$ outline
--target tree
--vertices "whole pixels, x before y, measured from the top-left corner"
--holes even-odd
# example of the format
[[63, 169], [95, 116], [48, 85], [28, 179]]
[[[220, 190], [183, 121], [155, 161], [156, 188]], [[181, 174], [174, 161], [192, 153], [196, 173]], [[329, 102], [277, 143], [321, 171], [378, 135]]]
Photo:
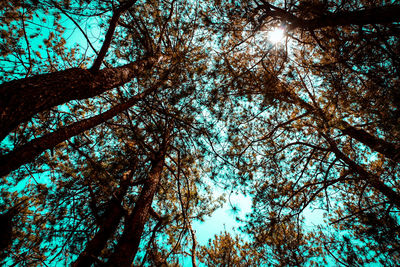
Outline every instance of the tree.
[[[74, 68], [49, 74], [35, 75], [34, 76], [8, 82], [2, 84], [0, 90], [3, 96], [1, 104], [1, 121], [2, 131], [0, 135], [1, 140], [20, 123], [30, 119], [33, 115], [69, 101], [84, 99], [98, 95], [106, 91], [117, 87], [123, 85], [131, 80], [146, 69], [151, 67], [156, 59], [150, 56], [143, 60], [139, 60], [125, 65], [121, 67], [99, 70], [102, 62], [105, 56], [113, 38], [116, 26], [121, 15], [131, 7], [137, 1], [129, 1], [116, 8], [113, 13], [105, 39], [93, 65], [88, 71], [80, 68]], [[23, 16], [21, 19], [23, 24], [24, 19]]]
[[[11, 133], [3, 143], [5, 147], [2, 158], [2, 176], [17, 169], [23, 164], [31, 162], [31, 166], [4, 178], [3, 192], [10, 191], [18, 182], [29, 183], [27, 173], [32, 174], [38, 187], [27, 186], [25, 191], [17, 191], [22, 195], [29, 194], [38, 200], [28, 208], [44, 223], [31, 230], [28, 225], [36, 220], [26, 215], [16, 240], [8, 250], [11, 254], [4, 260], [16, 263], [21, 261], [51, 264], [62, 261], [79, 266], [102, 263], [111, 265], [119, 260], [126, 265], [140, 261], [155, 261], [155, 249], [161, 246], [159, 238], [170, 240], [161, 247], [168, 252], [160, 256], [166, 261], [180, 254], [188, 253], [182, 243], [193, 242], [190, 252], [195, 266], [196, 258], [196, 239], [191, 227], [191, 220], [201, 219], [215, 208], [205, 187], [196, 185], [199, 174], [198, 152], [193, 148], [205, 128], [195, 119], [201, 108], [199, 104], [202, 82], [199, 78], [205, 69], [204, 51], [195, 41], [196, 23], [188, 17], [195, 11], [189, 3], [175, 1], [138, 3], [134, 1], [89, 3], [81, 7], [76, 3], [64, 4], [51, 1], [38, 5], [14, 5], [15, 12], [24, 12], [24, 8], [63, 15], [81, 29], [78, 18], [88, 16], [100, 16], [102, 11], [111, 16], [104, 42], [90, 70], [75, 68], [42, 74], [35, 68], [26, 73], [27, 77], [1, 84], [6, 96], [2, 120], [6, 125], [4, 134]], [[47, 92], [43, 104], [39, 107], [26, 103], [41, 96], [42, 92]], [[107, 51], [115, 54], [104, 63], [105, 68], [99, 69]], [[22, 241], [32, 236], [36, 238], [29, 244]], [[28, 251], [36, 245], [36, 249], [22, 255], [17, 251]], [[133, 243], [129, 242], [131, 232], [135, 233]], [[48, 49], [61, 49], [51, 44]], [[29, 18], [21, 16], [27, 25]], [[83, 101], [67, 102], [76, 99], [86, 99]], [[21, 123], [34, 116], [31, 122]], [[17, 129], [11, 131], [16, 124], [21, 124]], [[72, 57], [70, 64], [77, 64]], [[151, 215], [156, 223], [148, 220]], [[110, 61], [118, 67], [110, 67]], [[60, 90], [54, 91], [55, 83]], [[141, 257], [135, 257], [138, 250]], [[32, 88], [25, 88], [28, 83]]]
[[270, 260], [263, 253], [258, 251], [252, 247], [253, 244], [246, 242], [238, 236], [233, 236], [227, 232], [223, 232], [215, 236], [213, 240], [209, 240], [209, 242], [206, 246], [202, 246], [200, 252], [202, 260], [207, 266], [262, 266], [270, 264]]
[[[333, 1], [295, 1], [277, 2], [255, 1], [236, 3], [227, 1], [209, 8], [205, 16], [213, 27], [220, 29], [224, 49], [217, 66], [221, 80], [225, 81], [220, 92], [225, 98], [213, 112], [227, 123], [230, 142], [223, 156], [238, 168], [249, 193], [255, 195], [254, 209], [249, 221], [253, 223], [274, 220], [278, 223], [284, 223], [291, 218], [301, 217], [303, 211], [311, 207], [324, 209], [331, 219], [340, 224], [344, 221], [350, 223], [360, 210], [373, 210], [375, 206], [390, 213], [396, 213], [399, 207], [398, 160], [399, 151], [397, 95], [398, 63], [397, 13], [392, 13], [388, 9], [397, 10], [399, 5], [389, 5], [359, 1], [348, 1], [338, 4]], [[266, 38], [266, 32], [275, 27], [283, 27], [287, 32], [283, 44], [271, 45]], [[359, 262], [378, 261], [391, 253], [370, 247], [374, 257], [365, 255]], [[216, 20], [217, 14], [222, 12], [225, 20]], [[343, 213], [342, 205], [346, 206], [349, 213]], [[352, 230], [362, 228], [358, 223]], [[351, 237], [362, 238], [358, 233]]]
[[[211, 3], [200, 1], [49, 1], [10, 1], [1, 4], [1, 75], [0, 132], [2, 151], [0, 156], [1, 192], [1, 216], [7, 227], [11, 221], [17, 226], [9, 228], [2, 249], [3, 263], [8, 264], [37, 265], [168, 265], [179, 266], [182, 256], [190, 258], [193, 266], [201, 262], [213, 265], [315, 265], [333, 262], [344, 265], [375, 263], [399, 265], [398, 244], [400, 195], [398, 179], [400, 155], [399, 100], [399, 4], [373, 1], [217, 1]], [[205, 219], [224, 200], [215, 199], [207, 177], [230, 192], [242, 192], [253, 199], [253, 210], [244, 222], [243, 237], [222, 233], [206, 246], [199, 245], [191, 222]], [[321, 208], [326, 217], [324, 225], [309, 231], [305, 210]], [[271, 44], [266, 35], [278, 26], [286, 31], [283, 43]]]

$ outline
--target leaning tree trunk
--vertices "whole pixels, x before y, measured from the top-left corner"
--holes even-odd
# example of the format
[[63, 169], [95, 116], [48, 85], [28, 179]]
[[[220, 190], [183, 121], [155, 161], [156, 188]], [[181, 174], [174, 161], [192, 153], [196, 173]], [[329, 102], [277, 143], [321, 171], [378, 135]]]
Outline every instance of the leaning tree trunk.
[[[395, 162], [400, 162], [400, 148], [399, 146], [377, 137], [362, 129], [359, 129], [342, 120], [335, 120], [335, 126], [344, 134], [354, 139], [368, 147], [372, 150], [380, 153], [389, 159]], [[297, 104], [309, 112], [319, 117], [327, 123], [335, 119], [331, 117], [329, 118], [320, 107], [315, 107], [302, 99], [294, 93], [287, 90], [287, 92], [292, 100]]]
[[118, 105], [105, 112], [87, 119], [85, 119], [67, 126], [61, 128], [53, 132], [32, 140], [24, 145], [23, 145], [4, 155], [0, 156], [0, 177], [6, 175], [10, 172], [17, 169], [22, 165], [31, 162], [45, 150], [53, 148], [58, 144], [70, 138], [94, 127], [110, 119], [125, 110], [131, 107], [146, 96], [157, 89], [159, 85], [163, 83], [161, 80], [158, 84], [141, 93], [134, 96], [126, 102]]
[[286, 23], [288, 30], [298, 29], [312, 31], [317, 29], [321, 29], [327, 27], [335, 27], [351, 25], [385, 24], [389, 23], [398, 22], [400, 21], [400, 5], [390, 5], [367, 8], [351, 11], [328, 12], [317, 16], [311, 19], [304, 19], [295, 15], [289, 11], [267, 3], [263, 6], [265, 11], [261, 19], [266, 19], [271, 17], [276, 18]]
[[351, 11], [340, 11], [336, 13], [330, 13], [319, 16], [313, 19], [308, 20], [304, 20], [300, 19], [294, 22], [289, 28], [299, 28], [303, 29], [310, 30], [320, 29], [326, 27], [335, 27], [351, 25], [383, 24], [391, 23], [400, 21], [400, 5], [388, 5], [388, 6], [368, 8], [366, 9]]
[[[115, 9], [109, 24], [105, 39], [93, 65], [90, 69], [86, 69], [74, 68], [56, 72], [38, 75], [5, 83], [0, 85], [0, 141], [4, 139], [10, 132], [21, 123], [28, 120], [37, 113], [72, 100], [78, 100], [92, 97], [119, 86], [123, 85], [151, 66], [157, 59], [153, 57], [148, 57], [120, 67], [112, 68], [107, 68], [99, 71], [101, 65], [111, 44], [118, 21], [121, 15], [135, 4], [137, 0], [128, 0]], [[61, 8], [54, 1], [55, 7]]]
[[107, 266], [131, 266], [138, 250], [144, 228], [149, 216], [152, 202], [161, 178], [168, 142], [169, 134], [167, 134], [165, 139], [158, 152], [154, 156], [151, 169], [148, 175], [148, 177], [143, 186], [140, 194], [135, 204], [135, 206], [131, 214], [126, 219], [122, 236], [119, 240], [114, 252], [110, 257]]
[[356, 128], [353, 126], [341, 120], [341, 126], [339, 129], [345, 134], [349, 136], [362, 143], [370, 148], [374, 151], [376, 151], [380, 153], [386, 157], [396, 162], [400, 162], [400, 147], [393, 144], [377, 137], [369, 133], [364, 130]]
[[94, 237], [86, 244], [85, 250], [81, 253], [76, 261], [71, 265], [74, 267], [84, 267], [91, 266], [97, 262], [98, 257], [103, 249], [106, 247], [108, 241], [114, 234], [123, 216], [124, 212], [123, 208], [121, 204], [123, 198], [126, 194], [129, 187], [132, 181], [133, 171], [128, 171], [130, 172], [124, 175], [121, 180], [120, 186], [116, 193], [112, 195], [112, 199], [110, 201], [109, 206], [107, 210], [103, 216], [104, 221], [103, 221]]
[[79, 100], [93, 97], [107, 91], [127, 83], [140, 74], [148, 70], [157, 61], [158, 57], [148, 57], [123, 66], [114, 68], [106, 68], [96, 72], [86, 69], [74, 68], [57, 72], [37, 75], [27, 78], [11, 81], [0, 85], [0, 140], [4, 139], [10, 132], [21, 123], [27, 121], [37, 113], [68, 102], [72, 100]]
[[332, 151], [335, 155], [349, 166], [349, 168], [363, 180], [367, 182], [373, 188], [382, 194], [388, 199], [390, 203], [400, 208], [400, 194], [391, 187], [387, 185], [376, 175], [367, 171], [361, 166], [351, 159], [340, 150], [337, 146], [336, 142], [331, 138], [325, 135], [323, 135], [329, 144]]

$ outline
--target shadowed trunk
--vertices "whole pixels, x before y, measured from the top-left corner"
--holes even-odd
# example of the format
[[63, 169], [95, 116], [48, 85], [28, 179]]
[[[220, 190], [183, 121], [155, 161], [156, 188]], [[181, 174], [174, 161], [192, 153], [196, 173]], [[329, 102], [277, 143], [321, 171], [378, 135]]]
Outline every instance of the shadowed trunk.
[[396, 22], [400, 21], [400, 5], [390, 5], [378, 7], [367, 8], [359, 10], [349, 11], [341, 11], [334, 13], [330, 12], [323, 14], [311, 19], [303, 19], [294, 15], [290, 12], [267, 3], [262, 7], [266, 10], [263, 15], [263, 18], [274, 17], [286, 22], [288, 26], [288, 30], [299, 28], [303, 30], [310, 30], [310, 31], [327, 27], [335, 27], [351, 25], [383, 24]]
[[24, 145], [15, 149], [7, 154], [0, 156], [0, 177], [6, 175], [10, 172], [17, 169], [22, 165], [33, 161], [38, 156], [47, 149], [50, 149], [54, 147], [58, 144], [70, 138], [94, 127], [104, 122], [136, 104], [140, 100], [158, 88], [156, 85], [147, 90], [134, 96], [126, 102], [118, 105], [105, 112], [95, 116], [72, 124], [61, 128], [53, 132], [33, 140]]
[[398, 146], [376, 137], [361, 129], [358, 129], [352, 126], [345, 122], [342, 123], [343, 128], [340, 129], [343, 133], [351, 137], [367, 146], [373, 150], [380, 153], [389, 159], [391, 159], [396, 162], [400, 162], [400, 149]]
[[140, 194], [135, 204], [135, 206], [131, 214], [126, 219], [122, 236], [119, 240], [114, 252], [110, 257], [107, 266], [131, 266], [138, 250], [144, 228], [149, 216], [152, 202], [161, 178], [165, 157], [168, 145], [169, 134], [167, 132], [165, 139], [158, 152], [154, 156], [148, 177], [143, 186]]
[[[354, 139], [368, 147], [372, 150], [380, 153], [389, 159], [393, 160], [395, 162], [400, 162], [400, 148], [396, 145], [379, 138], [362, 129], [357, 128], [344, 121], [340, 120], [335, 122], [335, 126], [343, 133], [348, 136]], [[315, 107], [302, 99], [295, 94], [287, 90], [294, 102], [299, 105], [306, 110], [314, 114], [324, 120], [329, 124], [329, 121], [333, 119], [328, 117], [319, 107]]]
[[389, 5], [389, 6], [370, 8], [361, 10], [332, 13], [308, 20], [299, 20], [298, 22], [294, 22], [289, 28], [304, 28], [308, 30], [312, 30], [331, 26], [332, 27], [351, 25], [383, 24], [387, 23], [398, 22], [400, 21], [400, 6], [396, 5]]
[[73, 263], [72, 267], [84, 267], [89, 266], [96, 263], [97, 259], [101, 252], [106, 246], [108, 240], [112, 237], [116, 230], [124, 214], [123, 206], [121, 206], [121, 202], [127, 191], [131, 183], [133, 171], [128, 172], [130, 173], [125, 174], [121, 180], [121, 183], [119, 188], [115, 194], [110, 201], [109, 206], [103, 217], [104, 219], [97, 232], [93, 238], [86, 244], [86, 248], [79, 256], [77, 260]]
[[389, 202], [400, 208], [400, 194], [395, 191], [389, 186], [384, 183], [379, 177], [374, 174], [370, 173], [361, 166], [355, 162], [346, 155], [341, 151], [339, 149], [335, 141], [325, 135], [324, 136], [330, 145], [332, 152], [340, 159], [346, 163], [354, 173], [358, 174], [363, 180], [369, 183], [371, 187], [372, 187], [382, 194], [388, 198]]
[[109, 90], [125, 84], [142, 73], [147, 71], [158, 59], [153, 57], [148, 57], [120, 67], [112, 68], [106, 68], [94, 73], [87, 69], [74, 68], [52, 73], [38, 75], [27, 78], [7, 82], [0, 85], [0, 141], [11, 131], [21, 123], [29, 120], [37, 113], [68, 102], [72, 100], [79, 100], [93, 97]]

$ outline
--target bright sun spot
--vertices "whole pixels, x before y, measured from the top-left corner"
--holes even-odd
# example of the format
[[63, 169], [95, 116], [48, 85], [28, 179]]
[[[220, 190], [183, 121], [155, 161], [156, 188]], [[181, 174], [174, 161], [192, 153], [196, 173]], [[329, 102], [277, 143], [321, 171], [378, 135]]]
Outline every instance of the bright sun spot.
[[282, 41], [284, 37], [284, 29], [280, 28], [276, 28], [272, 30], [268, 33], [268, 39], [271, 43], [276, 44], [282, 42]]

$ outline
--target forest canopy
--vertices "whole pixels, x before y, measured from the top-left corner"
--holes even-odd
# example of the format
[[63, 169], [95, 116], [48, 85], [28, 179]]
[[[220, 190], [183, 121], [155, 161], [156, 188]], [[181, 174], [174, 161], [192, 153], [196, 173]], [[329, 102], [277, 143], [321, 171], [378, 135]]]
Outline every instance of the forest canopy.
[[[13, 0], [0, 2], [0, 198], [0, 263], [9, 266], [188, 266], [251, 266], [365, 266], [400, 266], [400, 1], [334, 0], [237, 1], [133, 0]], [[194, 223], [208, 220], [213, 212], [229, 201], [230, 194], [240, 194], [252, 200], [251, 212], [244, 218], [238, 218], [242, 227], [236, 231], [225, 230], [205, 244], [199, 243]], [[306, 215], [315, 210], [322, 217], [316, 224]], [[232, 207], [232, 218], [240, 207]]]

